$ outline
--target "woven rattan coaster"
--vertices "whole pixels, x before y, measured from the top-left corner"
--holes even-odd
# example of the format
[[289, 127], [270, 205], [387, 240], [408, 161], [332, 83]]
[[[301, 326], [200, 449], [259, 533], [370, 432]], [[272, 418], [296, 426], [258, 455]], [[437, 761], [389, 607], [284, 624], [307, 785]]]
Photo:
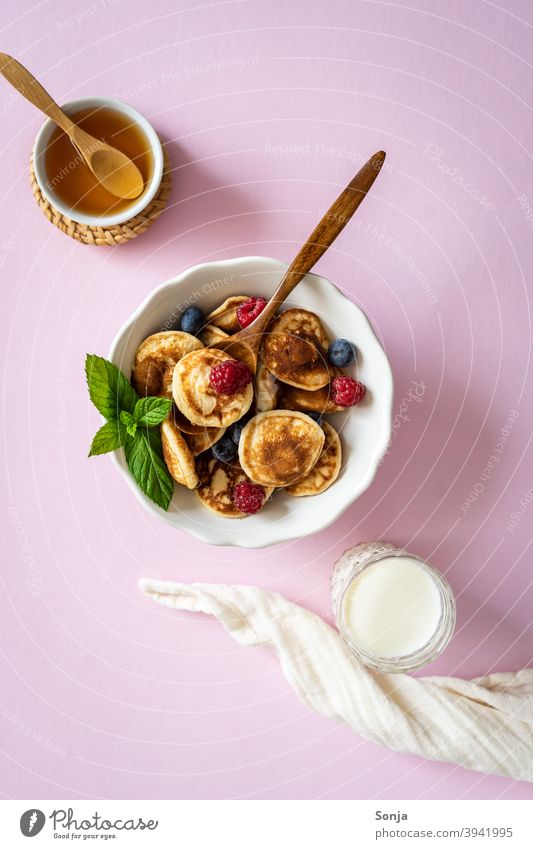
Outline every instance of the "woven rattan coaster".
[[30, 177], [33, 194], [40, 208], [49, 221], [65, 234], [82, 243], [100, 246], [114, 246], [134, 239], [148, 229], [161, 214], [166, 206], [171, 188], [171, 168], [169, 158], [165, 149], [164, 154], [164, 170], [159, 191], [147, 208], [140, 214], [123, 223], [109, 227], [88, 226], [73, 221], [55, 209], [43, 195], [36, 179], [33, 166], [33, 156], [30, 161]]

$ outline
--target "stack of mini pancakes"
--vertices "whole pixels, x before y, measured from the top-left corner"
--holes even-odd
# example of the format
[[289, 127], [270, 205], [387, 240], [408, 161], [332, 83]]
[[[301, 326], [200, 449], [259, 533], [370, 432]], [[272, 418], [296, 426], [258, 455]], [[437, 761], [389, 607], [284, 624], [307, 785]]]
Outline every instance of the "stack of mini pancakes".
[[[283, 489], [292, 496], [311, 496], [325, 491], [336, 479], [341, 468], [342, 452], [339, 436], [332, 424], [317, 417], [346, 410], [332, 401], [330, 390], [331, 380], [342, 372], [328, 362], [326, 354], [330, 340], [319, 318], [312, 312], [300, 308], [286, 310], [273, 320], [263, 340], [258, 366], [253, 382], [231, 395], [218, 395], [210, 384], [209, 373], [214, 365], [228, 359], [227, 354], [210, 346], [238, 331], [237, 309], [249, 296], [232, 296], [207, 316], [206, 323], [197, 336], [180, 331], [158, 332], [145, 339], [137, 350], [131, 381], [140, 395], [161, 395], [174, 400], [170, 414], [161, 426], [163, 453], [169, 472], [177, 483], [195, 491], [202, 504], [219, 515], [229, 518], [244, 518], [246, 514], [237, 509], [233, 500], [233, 490], [243, 480], [263, 486], [266, 503], [275, 489]], [[210, 449], [235, 422], [239, 422], [238, 457], [226, 464], [215, 457]]]

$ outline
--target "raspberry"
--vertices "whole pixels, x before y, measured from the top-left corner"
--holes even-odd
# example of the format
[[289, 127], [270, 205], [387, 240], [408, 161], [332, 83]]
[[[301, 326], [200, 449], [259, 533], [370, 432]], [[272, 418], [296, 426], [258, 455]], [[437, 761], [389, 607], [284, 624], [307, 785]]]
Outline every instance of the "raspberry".
[[226, 395], [233, 394], [240, 390], [245, 388], [252, 380], [251, 372], [245, 364], [237, 360], [225, 360], [210, 369], [209, 378], [211, 385], [217, 394], [222, 394]]
[[239, 306], [236, 311], [238, 321], [241, 327], [244, 328], [251, 324], [260, 314], [263, 310], [266, 304], [266, 300], [261, 297], [253, 298], [250, 298]]
[[242, 481], [236, 485], [233, 495], [233, 500], [236, 507], [242, 512], [248, 514], [255, 514], [262, 508], [265, 497], [265, 490], [259, 485], [254, 484], [247, 481]]
[[340, 376], [334, 378], [331, 385], [332, 391], [332, 399], [335, 404], [345, 407], [350, 407], [359, 403], [364, 397], [366, 393], [366, 387], [361, 383], [348, 376]]

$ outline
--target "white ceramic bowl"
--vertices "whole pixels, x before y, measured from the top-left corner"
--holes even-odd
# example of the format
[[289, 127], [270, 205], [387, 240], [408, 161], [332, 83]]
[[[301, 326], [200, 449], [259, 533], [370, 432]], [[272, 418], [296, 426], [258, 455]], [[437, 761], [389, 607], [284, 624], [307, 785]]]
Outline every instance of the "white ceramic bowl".
[[[318, 496], [294, 498], [280, 490], [259, 514], [242, 519], [227, 519], [220, 517], [203, 507], [192, 491], [176, 485], [169, 511], [165, 512], [144, 496], [129, 473], [122, 452], [115, 452], [113, 459], [140, 502], [158, 518], [210, 544], [258, 548], [316, 533], [334, 522], [372, 482], [390, 439], [393, 390], [392, 374], [387, 358], [363, 312], [329, 281], [315, 274], [309, 274], [298, 285], [284, 307], [301, 306], [318, 314], [332, 338], [348, 338], [357, 345], [358, 363], [346, 370], [367, 385], [367, 395], [362, 403], [346, 412], [332, 415], [329, 420], [341, 434], [343, 449], [343, 463], [339, 479], [327, 490]], [[280, 261], [261, 257], [245, 257], [193, 266], [152, 292], [120, 329], [111, 347], [109, 358], [129, 377], [138, 345], [150, 334], [171, 328], [183, 310], [195, 304], [207, 314], [229, 296], [241, 294], [271, 296], [287, 266]]]
[[103, 106], [107, 106], [127, 116], [131, 121], [139, 126], [147, 138], [152, 152], [154, 165], [152, 177], [141, 195], [134, 204], [119, 213], [103, 216], [93, 216], [74, 211], [59, 198], [51, 185], [45, 169], [45, 151], [52, 133], [56, 125], [51, 119], [47, 119], [38, 132], [33, 149], [33, 162], [36, 179], [43, 195], [57, 210], [75, 222], [91, 226], [107, 227], [120, 224], [139, 214], [148, 206], [155, 196], [161, 184], [164, 162], [162, 146], [158, 136], [151, 124], [136, 110], [121, 101], [100, 97], [87, 97], [66, 103], [61, 108], [70, 116], [79, 109], [92, 108], [96, 109]]

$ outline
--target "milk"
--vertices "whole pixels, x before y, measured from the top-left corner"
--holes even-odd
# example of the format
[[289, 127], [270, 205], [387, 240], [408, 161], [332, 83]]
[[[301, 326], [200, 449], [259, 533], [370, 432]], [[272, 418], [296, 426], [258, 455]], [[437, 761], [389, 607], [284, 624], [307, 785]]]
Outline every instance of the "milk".
[[368, 566], [352, 579], [344, 594], [342, 604], [342, 617], [351, 642], [365, 652], [382, 658], [403, 657], [418, 651], [429, 642], [437, 630], [442, 613], [442, 596], [435, 578], [418, 561], [407, 556], [392, 556], [382, 558]]

